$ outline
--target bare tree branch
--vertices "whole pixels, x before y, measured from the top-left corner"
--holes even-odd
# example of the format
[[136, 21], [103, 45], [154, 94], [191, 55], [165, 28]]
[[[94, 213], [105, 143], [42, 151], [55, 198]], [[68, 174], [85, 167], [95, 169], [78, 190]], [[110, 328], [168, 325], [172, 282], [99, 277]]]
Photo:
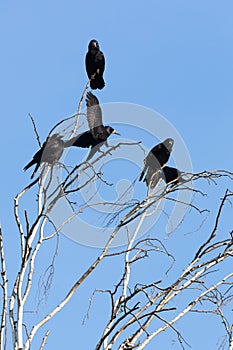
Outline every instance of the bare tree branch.
[[2, 230], [0, 226], [0, 248], [1, 268], [1, 272], [2, 282], [1, 286], [3, 290], [3, 294], [2, 311], [1, 319], [0, 338], [0, 344], [1, 350], [5, 349], [6, 343], [6, 319], [7, 311], [8, 297], [8, 293], [7, 286], [8, 282], [6, 273], [7, 273], [6, 269], [6, 265], [4, 251], [2, 236]]

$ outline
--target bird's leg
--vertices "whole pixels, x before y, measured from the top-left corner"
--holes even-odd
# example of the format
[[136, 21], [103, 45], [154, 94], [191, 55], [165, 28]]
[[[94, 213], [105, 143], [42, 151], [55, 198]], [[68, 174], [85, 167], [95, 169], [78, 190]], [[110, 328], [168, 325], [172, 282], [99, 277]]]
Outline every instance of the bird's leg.
[[95, 77], [98, 73], [99, 75], [99, 69], [97, 69], [95, 73], [91, 75], [91, 78], [92, 80], [96, 78]]

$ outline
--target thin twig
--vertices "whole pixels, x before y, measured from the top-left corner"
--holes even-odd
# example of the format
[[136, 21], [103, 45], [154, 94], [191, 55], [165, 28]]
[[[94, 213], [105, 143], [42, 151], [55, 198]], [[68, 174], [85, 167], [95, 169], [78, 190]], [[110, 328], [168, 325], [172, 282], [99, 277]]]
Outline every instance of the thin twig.
[[32, 122], [34, 130], [38, 144], [41, 149], [41, 147], [42, 145], [40, 139], [39, 134], [37, 130], [35, 122], [33, 117], [30, 113], [28, 114]]

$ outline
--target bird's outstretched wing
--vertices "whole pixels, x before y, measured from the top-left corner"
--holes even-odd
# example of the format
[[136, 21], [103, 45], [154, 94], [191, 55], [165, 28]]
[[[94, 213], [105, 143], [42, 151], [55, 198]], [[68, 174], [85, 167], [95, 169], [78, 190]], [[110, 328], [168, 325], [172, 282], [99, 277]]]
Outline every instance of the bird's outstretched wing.
[[97, 137], [99, 133], [99, 130], [103, 129], [102, 115], [102, 111], [98, 101], [97, 97], [90, 92], [88, 92], [86, 97], [87, 115], [87, 119], [90, 130], [94, 138], [98, 138]]
[[89, 131], [87, 131], [83, 133], [74, 137], [69, 140], [65, 142], [65, 148], [73, 146], [77, 147], [86, 148], [91, 147], [89, 146], [94, 146], [95, 142], [95, 140], [94, 140], [91, 132]]
[[93, 147], [91, 147], [91, 149], [86, 159], [86, 161], [89, 161], [95, 154], [96, 153], [98, 152], [101, 146], [101, 144], [99, 144]]

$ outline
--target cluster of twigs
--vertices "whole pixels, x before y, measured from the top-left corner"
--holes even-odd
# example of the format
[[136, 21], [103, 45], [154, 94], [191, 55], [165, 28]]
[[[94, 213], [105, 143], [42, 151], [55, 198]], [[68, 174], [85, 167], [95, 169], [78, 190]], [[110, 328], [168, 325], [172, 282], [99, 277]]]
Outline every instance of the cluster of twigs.
[[[119, 338], [126, 333], [127, 337], [119, 342], [119, 349], [144, 349], [152, 339], [169, 328], [173, 330], [177, 335], [178, 340], [183, 350], [187, 342], [175, 326], [178, 321], [190, 312], [208, 312], [198, 307], [207, 301], [217, 306], [209, 311], [217, 314], [222, 318], [229, 339], [228, 348], [232, 349], [233, 344], [232, 337], [232, 324], [229, 324], [222, 311], [223, 306], [232, 299], [233, 277], [233, 273], [223, 275], [221, 279], [209, 286], [205, 282], [205, 278], [213, 269], [217, 265], [227, 259], [232, 258], [233, 252], [233, 237], [231, 231], [227, 239], [221, 240], [215, 240], [223, 208], [227, 201], [231, 200], [233, 194], [228, 189], [221, 201], [215, 220], [213, 229], [209, 236], [197, 250], [193, 258], [179, 277], [167, 287], [163, 287], [163, 281], [153, 281], [145, 285], [135, 285], [133, 290], [128, 289], [130, 270], [135, 261], [143, 258], [153, 251], [158, 252], [157, 242], [161, 246], [160, 250], [173, 260], [174, 258], [157, 239], [149, 239], [141, 240], [132, 246], [133, 236], [129, 244], [129, 249], [121, 252], [124, 257], [125, 265], [124, 272], [120, 281], [112, 290], [100, 291], [110, 294], [112, 308], [108, 322], [102, 336], [95, 349], [112, 349]], [[181, 309], [171, 306], [176, 297], [191, 289], [192, 288], [198, 291], [197, 295], [192, 295], [188, 303]], [[156, 330], [151, 332], [148, 330], [155, 319], [159, 320], [161, 324]], [[221, 291], [220, 287], [226, 287]]]

